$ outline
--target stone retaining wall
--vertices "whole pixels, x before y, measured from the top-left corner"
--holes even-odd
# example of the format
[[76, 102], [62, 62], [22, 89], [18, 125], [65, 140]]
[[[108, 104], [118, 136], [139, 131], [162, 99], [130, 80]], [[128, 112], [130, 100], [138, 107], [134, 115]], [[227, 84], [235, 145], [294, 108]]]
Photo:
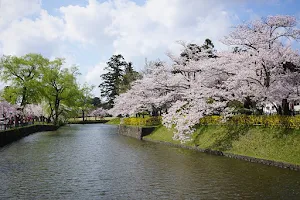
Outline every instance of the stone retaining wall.
[[0, 133], [0, 147], [2, 147], [13, 142], [18, 140], [29, 135], [37, 132], [48, 131], [53, 131], [58, 129], [59, 128], [58, 126], [50, 125], [31, 125], [33, 126], [23, 127], [2, 131]]
[[152, 133], [152, 131], [156, 128], [154, 127], [141, 127], [133, 126], [119, 125], [118, 133], [122, 135], [129, 136], [127, 137], [132, 137], [137, 139], [142, 140], [143, 137]]

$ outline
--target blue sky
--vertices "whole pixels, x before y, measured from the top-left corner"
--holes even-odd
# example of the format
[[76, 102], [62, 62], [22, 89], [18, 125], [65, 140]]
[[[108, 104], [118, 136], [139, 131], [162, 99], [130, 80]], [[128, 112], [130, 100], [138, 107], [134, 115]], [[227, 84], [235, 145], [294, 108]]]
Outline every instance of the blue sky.
[[[31, 52], [40, 53], [49, 58], [66, 57], [66, 67], [74, 64], [78, 65], [82, 74], [80, 81], [96, 85], [100, 83], [100, 75], [103, 71], [106, 62], [112, 54], [121, 53], [127, 61], [132, 61], [137, 70], [143, 69], [145, 58], [152, 60], [160, 59], [167, 60], [166, 52], [179, 53], [180, 47], [175, 41], [182, 40], [189, 42], [201, 43], [207, 38], [211, 38], [218, 50], [225, 47], [220, 41], [231, 29], [235, 25], [247, 21], [270, 15], [292, 15], [300, 19], [300, 1], [293, 0], [190, 0], [101, 0], [0, 0], [0, 55], [23, 55]], [[99, 89], [94, 89], [95, 95], [99, 95]]]
[[[242, 20], [249, 20], [249, 14], [244, 11], [251, 10], [259, 16], [264, 16], [280, 14], [289, 15], [299, 15], [300, 11], [300, 1], [294, 0], [263, 0], [261, 1], [241, 0], [241, 4], [238, 3], [233, 7], [238, 16], [240, 16]], [[84, 6], [88, 5], [88, 0], [42, 0], [42, 7], [50, 13], [54, 15], [59, 15], [58, 8], [64, 6], [73, 5]], [[138, 5], [142, 5], [146, 3], [146, 0], [132, 0]], [[98, 2], [103, 2], [107, 0], [98, 0]]]

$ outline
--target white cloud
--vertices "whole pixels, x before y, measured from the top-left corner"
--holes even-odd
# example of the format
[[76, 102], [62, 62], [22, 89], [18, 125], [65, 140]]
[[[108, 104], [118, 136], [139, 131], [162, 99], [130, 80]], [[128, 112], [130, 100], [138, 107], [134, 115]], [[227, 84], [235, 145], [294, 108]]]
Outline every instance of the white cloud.
[[84, 76], [82, 81], [80, 82], [85, 82], [91, 85], [95, 86], [93, 93], [98, 96], [100, 96], [100, 89], [98, 87], [101, 81], [100, 75], [104, 73], [105, 72], [104, 68], [106, 67], [106, 63], [105, 62], [101, 62], [95, 66], [89, 68], [87, 74]]
[[[194, 0], [190, 1], [180, 0], [175, 0], [171, 2], [167, 0], [148, 0], [145, 5], [140, 6], [129, 0], [118, 0], [101, 3], [98, 3], [94, 0], [90, 0], [88, 6], [84, 7], [66, 7], [61, 9], [65, 15], [66, 21], [70, 22], [69, 35], [72, 39], [76, 39], [87, 42], [92, 41], [105, 46], [102, 41], [110, 41], [114, 48], [114, 53], [122, 53], [128, 59], [136, 59], [139, 57], [163, 57], [162, 52], [169, 50], [166, 48], [177, 40], [184, 40], [196, 42], [203, 42], [208, 37], [212, 38], [215, 42], [226, 33], [230, 25], [230, 18], [224, 8], [223, 2], [219, 0], [207, 1], [202, 1]], [[76, 34], [74, 30], [77, 30]], [[97, 12], [92, 11], [97, 10]]]
[[11, 22], [12, 21], [20, 19], [24, 17], [39, 13], [39, 12], [41, 8], [41, 0], [0, 0], [0, 28], [5, 25]]
[[[177, 40], [185, 40], [188, 42], [194, 42], [201, 43], [207, 38], [211, 38], [218, 47], [218, 39], [225, 35], [231, 24], [231, 19], [225, 6], [224, 2], [220, 0], [206, 1], [190, 0], [192, 1], [179, 0], [175, 0], [171, 2], [167, 0], [149, 0], [143, 5], [138, 5], [132, 1], [128, 0], [114, 0], [101, 3], [95, 0], [90, 0], [86, 6], [71, 6], [61, 7], [60, 11], [65, 24], [64, 37], [73, 42], [77, 42], [81, 44], [86, 48], [90, 46], [98, 46], [99, 56], [106, 55], [106, 59], [101, 61], [102, 63], [93, 67], [88, 68], [85, 78], [90, 83], [96, 85], [100, 83], [100, 74], [102, 74], [105, 63], [113, 53], [121, 53], [126, 59], [134, 62], [135, 67], [139, 69], [143, 68], [144, 60], [146, 57], [150, 60], [161, 58], [166, 59], [165, 52], [172, 50], [174, 47], [179, 48], [181, 47], [174, 45]], [[113, 52], [105, 52], [106, 49], [113, 48]]]
[[39, 18], [33, 20], [26, 18], [17, 21], [13, 21], [5, 30], [0, 32], [0, 43], [2, 44], [2, 48], [3, 54], [22, 55], [27, 53], [32, 52], [40, 53], [48, 57], [52, 56], [57, 50], [61, 41], [61, 36], [64, 29], [64, 25], [63, 21], [50, 15], [43, 9], [40, 13]]
[[65, 22], [65, 37], [71, 40], [79, 41], [80, 42], [93, 44], [94, 43], [104, 43], [108, 37], [105, 34], [105, 29], [111, 22], [113, 18], [109, 15], [112, 9], [112, 2], [107, 2], [99, 3], [95, 0], [89, 0], [89, 4], [85, 7], [75, 6], [70, 5], [70, 6], [60, 8], [60, 12], [63, 14], [63, 18]]
[[106, 62], [112, 54], [117, 53], [124, 55], [125, 59], [133, 62], [137, 69], [143, 68], [145, 57], [149, 60], [161, 58], [165, 59], [165, 51], [178, 51], [179, 46], [173, 44], [178, 40], [183, 40], [190, 42], [202, 43], [206, 38], [210, 38], [219, 47], [218, 40], [227, 33], [231, 23], [233, 15], [228, 8], [230, 4], [221, 0], [202, 1], [198, 0], [147, 0], [145, 4], [139, 6], [131, 0], [113, 0], [102, 2], [95, 0], [89, 0], [87, 6], [77, 6], [70, 5], [59, 8], [60, 16], [51, 16], [47, 11], [42, 9], [40, 0], [0, 0], [1, 4], [0, 11], [0, 53], [6, 54], [21, 55], [32, 52], [41, 53], [50, 58], [59, 57], [67, 57], [67, 63], [73, 62], [79, 63], [74, 53], [74, 48], [78, 48], [81, 54], [85, 56], [84, 60], [79, 60], [82, 66], [93, 65], [85, 64], [85, 60], [96, 59], [89, 56], [89, 50], [93, 49], [95, 55], [99, 55], [98, 64], [92, 67], [80, 67], [84, 74], [82, 82], [86, 81], [91, 84], [98, 86], [100, 82], [100, 77]]
[[140, 6], [129, 0], [120, 0], [108, 1], [101, 3], [95, 0], [89, 0], [89, 4], [85, 7], [75, 6], [60, 7], [65, 23], [65, 36], [69, 39], [80, 42], [107, 45], [107, 41], [114, 46], [116, 52], [121, 52], [128, 55], [129, 57], [142, 55], [146, 55], [151, 51], [160, 47], [165, 47], [179, 39], [190, 40], [203, 40], [207, 37], [216, 37], [223, 36], [230, 24], [230, 20], [224, 9], [224, 5], [221, 0], [206, 1], [190, 0], [192, 1], [176, 0], [172, 1], [172, 5], [169, 0], [148, 0], [145, 5]]

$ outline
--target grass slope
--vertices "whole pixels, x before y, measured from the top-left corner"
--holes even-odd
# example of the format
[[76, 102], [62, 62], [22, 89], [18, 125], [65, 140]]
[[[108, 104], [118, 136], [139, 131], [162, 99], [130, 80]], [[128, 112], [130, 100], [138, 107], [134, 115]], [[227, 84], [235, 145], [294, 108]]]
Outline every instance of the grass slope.
[[111, 120], [106, 123], [106, 124], [117, 125], [121, 124], [120, 123], [120, 118], [111, 118], [113, 119], [109, 119]]
[[[300, 164], [300, 130], [292, 129], [282, 129], [268, 128], [256, 126], [216, 126], [211, 125], [211, 126], [199, 126], [193, 135], [193, 140], [184, 144], [188, 146], [197, 146], [201, 148], [207, 148], [235, 154], [248, 156], [276, 161], [286, 162], [293, 164]], [[178, 144], [180, 142], [172, 140], [173, 132], [174, 130], [166, 128], [162, 126], [155, 130], [152, 134], [144, 137], [154, 140], [170, 142]]]

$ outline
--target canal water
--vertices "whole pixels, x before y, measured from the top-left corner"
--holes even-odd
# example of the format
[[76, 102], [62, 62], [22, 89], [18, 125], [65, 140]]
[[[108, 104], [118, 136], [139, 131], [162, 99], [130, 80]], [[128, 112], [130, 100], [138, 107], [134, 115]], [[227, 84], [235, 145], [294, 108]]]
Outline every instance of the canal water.
[[93, 125], [72, 125], [63, 127], [54, 132], [45, 132], [34, 134], [10, 145], [0, 149], [0, 199], [110, 199], [250, 199], [300, 199], [300, 172], [277, 168], [228, 158], [209, 155], [193, 151], [138, 140], [118, 135], [116, 127], [108, 125], [95, 124]]

